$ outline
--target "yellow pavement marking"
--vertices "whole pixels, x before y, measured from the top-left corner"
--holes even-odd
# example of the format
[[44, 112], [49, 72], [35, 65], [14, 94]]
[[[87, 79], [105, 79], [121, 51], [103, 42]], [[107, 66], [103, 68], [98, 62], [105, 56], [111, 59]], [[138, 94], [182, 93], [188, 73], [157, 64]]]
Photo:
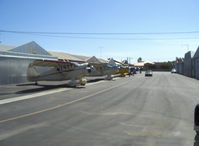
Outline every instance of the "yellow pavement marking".
[[124, 83], [123, 83], [119, 85], [108, 88], [102, 90], [86, 96], [80, 98], [69, 102], [64, 102], [66, 103], [61, 104], [51, 107], [41, 110], [34, 112], [21, 115], [17, 116], [2, 120], [0, 120], [0, 123], [4, 123], [6, 122], [15, 120], [31, 116], [35, 115], [49, 111], [57, 109], [65, 106], [68, 105], [75, 103], [79, 101], [81, 101], [97, 95], [102, 93], [113, 89], [121, 86], [127, 84], [127, 82], [126, 82]]

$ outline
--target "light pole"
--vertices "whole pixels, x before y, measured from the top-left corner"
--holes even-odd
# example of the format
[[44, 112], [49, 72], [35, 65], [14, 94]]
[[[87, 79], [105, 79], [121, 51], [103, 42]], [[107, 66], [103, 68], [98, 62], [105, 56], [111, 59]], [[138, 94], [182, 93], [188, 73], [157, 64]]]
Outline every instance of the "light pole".
[[97, 47], [99, 48], [99, 52], [100, 56], [99, 54], [100, 58], [102, 58], [102, 48], [105, 48], [102, 46]]
[[128, 63], [130, 64], [131, 63], [131, 59], [133, 59], [133, 57], [128, 57]]

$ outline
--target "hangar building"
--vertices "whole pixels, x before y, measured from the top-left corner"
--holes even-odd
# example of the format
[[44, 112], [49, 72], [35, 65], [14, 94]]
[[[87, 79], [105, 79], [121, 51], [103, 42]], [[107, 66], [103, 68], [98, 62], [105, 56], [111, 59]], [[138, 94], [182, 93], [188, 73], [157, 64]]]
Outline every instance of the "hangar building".
[[[32, 41], [32, 42], [27, 43], [20, 46], [12, 46], [4, 45], [0, 44], [0, 76], [1, 74], [0, 81], [0, 85], [12, 84], [16, 84], [28, 82], [26, 73], [27, 71], [28, 65], [32, 62], [37, 59], [56, 60], [62, 60], [62, 59], [75, 62], [82, 63], [88, 62], [88, 60], [96, 57], [91, 57], [76, 55], [60, 52], [49, 52], [47, 51], [36, 43], [37, 42]], [[106, 60], [98, 58], [95, 58], [101, 61], [99, 62], [106, 62]]]
[[196, 52], [193, 57], [193, 61], [194, 71], [194, 77], [197, 79], [199, 79], [199, 47], [198, 47]]
[[10, 84], [14, 84], [27, 82], [26, 75], [26, 71], [28, 66], [33, 60], [38, 59], [53, 59], [57, 60], [57, 57], [54, 57], [44, 49], [35, 42], [33, 41], [16, 47], [14, 46], [0, 45], [0, 76], [1, 74], [0, 81], [0, 85]]
[[178, 59], [178, 60], [175, 66], [176, 66], [176, 69], [177, 73], [184, 75], [184, 60], [185, 59], [182, 58]]
[[86, 62], [86, 60], [85, 58], [90, 58], [88, 57], [83, 56], [73, 55], [68, 53], [58, 52], [50, 51], [49, 53], [53, 56], [58, 57], [56, 58], [63, 60], [61, 59], [71, 61], [73, 62], [84, 63]]
[[192, 51], [188, 51], [185, 55], [184, 60], [184, 75], [189, 77], [193, 77], [193, 71], [194, 67], [192, 65], [192, 58], [194, 53]]

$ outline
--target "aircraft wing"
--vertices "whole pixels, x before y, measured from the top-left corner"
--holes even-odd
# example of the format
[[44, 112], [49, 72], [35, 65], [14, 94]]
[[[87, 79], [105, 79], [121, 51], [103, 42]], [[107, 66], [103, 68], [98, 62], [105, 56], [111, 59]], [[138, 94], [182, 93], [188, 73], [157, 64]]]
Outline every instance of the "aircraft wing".
[[50, 67], [57, 67], [63, 65], [72, 65], [72, 63], [67, 61], [63, 61], [53, 60], [34, 60], [36, 61], [32, 61], [34, 62], [30, 64], [33, 66], [37, 66]]

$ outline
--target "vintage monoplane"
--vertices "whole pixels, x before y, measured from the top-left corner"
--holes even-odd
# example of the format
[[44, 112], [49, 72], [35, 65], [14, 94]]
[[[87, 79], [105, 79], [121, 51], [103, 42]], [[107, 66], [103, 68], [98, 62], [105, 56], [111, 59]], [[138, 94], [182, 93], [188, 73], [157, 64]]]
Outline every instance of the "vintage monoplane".
[[70, 62], [66, 60], [36, 60], [29, 64], [27, 71], [27, 79], [32, 82], [38, 83], [38, 81], [55, 81], [70, 80], [69, 86], [85, 85], [86, 83], [86, 79], [84, 78], [91, 70], [91, 69], [87, 63], [81, 64], [79, 64], [75, 62]]

